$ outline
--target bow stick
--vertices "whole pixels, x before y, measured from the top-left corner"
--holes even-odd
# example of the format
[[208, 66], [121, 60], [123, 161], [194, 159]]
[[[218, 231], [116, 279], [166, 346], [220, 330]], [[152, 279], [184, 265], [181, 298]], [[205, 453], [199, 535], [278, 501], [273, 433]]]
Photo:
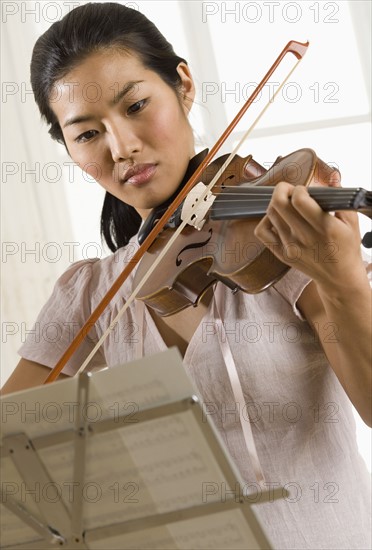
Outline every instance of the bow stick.
[[[225, 130], [202, 162], [140, 246], [132, 258], [98, 305], [45, 380], [43, 384], [53, 382], [58, 376], [67, 362], [82, 342], [112, 299], [164, 227], [170, 218], [181, 204], [197, 181], [206, 167], [211, 161], [253, 102], [287, 53], [293, 53], [298, 61], [289, 73], [274, 95], [274, 98], [295, 69], [307, 50], [310, 42], [302, 43], [295, 41], [290, 41], [285, 47], [264, 77], [230, 124]], [[142, 280], [130, 296], [122, 309], [115, 318], [77, 372], [76, 375], [83, 371], [106, 337], [113, 329], [120, 318], [134, 299], [151, 274], [152, 270]], [[220, 169], [218, 173], [203, 193], [199, 200], [203, 199], [217, 180], [221, 172], [228, 166], [241, 144], [252, 130], [268, 107], [269, 102], [248, 130]], [[192, 212], [177, 229], [168, 245], [172, 244], [192, 216]], [[166, 246], [152, 268], [154, 269], [169, 249]]]

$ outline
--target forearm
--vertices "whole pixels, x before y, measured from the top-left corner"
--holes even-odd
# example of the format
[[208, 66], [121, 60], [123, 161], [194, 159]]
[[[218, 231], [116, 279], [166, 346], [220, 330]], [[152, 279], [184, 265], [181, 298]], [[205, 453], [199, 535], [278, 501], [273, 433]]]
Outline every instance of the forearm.
[[[266, 215], [256, 228], [255, 234], [282, 261], [308, 275], [314, 281], [305, 290], [297, 304], [309, 322], [319, 334], [320, 340], [332, 367], [352, 402], [365, 422], [371, 426], [371, 341], [372, 337], [371, 316], [371, 297], [367, 274], [361, 257], [358, 218], [355, 212], [341, 211], [331, 215], [321, 209], [302, 186], [294, 187], [284, 182], [280, 182], [275, 189]], [[329, 338], [329, 328], [334, 330], [335, 338]], [[296, 253], [291, 258], [287, 252], [294, 249]], [[332, 256], [328, 255], [331, 246]], [[320, 254], [314, 254], [315, 249]]]
[[341, 288], [337, 285], [330, 289], [319, 284], [313, 284], [299, 302], [299, 306], [318, 334], [324, 350], [333, 369], [339, 379], [350, 399], [365, 423], [371, 427], [371, 393], [372, 381], [371, 377], [372, 305], [371, 292], [367, 278], [365, 274], [359, 273], [356, 277], [359, 281], [355, 280], [352, 287]]
[[[13, 373], [1, 389], [0, 394], [4, 395], [37, 386], [42, 385], [50, 372], [50, 368], [35, 362], [23, 358], [22, 357]], [[63, 379], [66, 378], [66, 374], [60, 374], [59, 379]]]

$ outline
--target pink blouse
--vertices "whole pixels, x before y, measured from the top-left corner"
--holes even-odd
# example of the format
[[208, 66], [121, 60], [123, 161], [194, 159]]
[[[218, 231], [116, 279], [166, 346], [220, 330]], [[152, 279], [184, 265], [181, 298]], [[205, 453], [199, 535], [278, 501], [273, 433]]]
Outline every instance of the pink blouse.
[[[358, 452], [351, 404], [325, 356], [317, 338], [307, 322], [302, 319], [296, 307], [296, 302], [309, 281], [306, 276], [292, 269], [277, 284], [260, 294], [250, 295], [240, 292], [234, 295], [226, 286], [218, 283], [225, 308], [223, 324], [242, 387], [246, 409], [243, 415], [251, 426], [258, 455], [268, 488], [283, 486], [290, 491], [290, 497], [256, 506], [255, 510], [275, 549], [371, 549], [370, 528], [370, 477]], [[54, 366], [76, 333], [130, 259], [136, 247], [136, 241], [134, 237], [127, 247], [104, 259], [83, 260], [72, 265], [57, 281], [52, 295], [39, 314], [33, 331], [19, 351], [22, 357], [50, 367]], [[184, 359], [184, 366], [197, 387], [207, 413], [214, 422], [243, 478], [248, 483], [254, 483], [255, 477], [247, 451], [239, 418], [239, 405], [234, 398], [220, 345], [221, 333], [214, 299], [189, 343]], [[103, 365], [113, 366], [164, 350], [166, 346], [146, 307], [135, 301], [95, 355], [87, 370]], [[133, 274], [116, 295], [106, 313], [102, 315], [86, 341], [64, 369], [65, 374], [73, 375], [121, 308], [131, 290]], [[328, 339], [336, 338], [335, 327], [329, 326]]]

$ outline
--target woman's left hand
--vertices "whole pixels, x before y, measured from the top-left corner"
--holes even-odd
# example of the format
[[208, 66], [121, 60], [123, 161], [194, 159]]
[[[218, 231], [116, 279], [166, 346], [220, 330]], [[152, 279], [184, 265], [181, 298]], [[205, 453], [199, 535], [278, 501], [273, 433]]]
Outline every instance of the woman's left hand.
[[[335, 285], [348, 286], [355, 283], [356, 269], [365, 272], [361, 256], [358, 216], [356, 212], [342, 211], [331, 214], [322, 210], [315, 200], [311, 198], [305, 186], [293, 186], [285, 182], [280, 182], [275, 189], [266, 215], [256, 227], [255, 234], [281, 261], [307, 274], [319, 285], [325, 289], [334, 289]], [[330, 186], [339, 186], [338, 172], [330, 182]]]
[[[280, 260], [310, 276], [314, 280], [304, 290], [297, 303], [304, 316], [317, 332], [320, 341], [331, 365], [339, 380], [361, 417], [368, 426], [372, 426], [370, 389], [371, 385], [371, 354], [370, 343], [372, 338], [371, 321], [371, 294], [367, 274], [361, 255], [359, 226], [356, 212], [343, 211], [332, 214], [323, 211], [303, 186], [294, 186], [282, 181], [276, 187], [266, 215], [256, 228], [255, 234]], [[335, 340], [329, 341], [327, 330], [329, 327], [333, 327], [337, 336]], [[338, 179], [332, 182], [338, 186]]]

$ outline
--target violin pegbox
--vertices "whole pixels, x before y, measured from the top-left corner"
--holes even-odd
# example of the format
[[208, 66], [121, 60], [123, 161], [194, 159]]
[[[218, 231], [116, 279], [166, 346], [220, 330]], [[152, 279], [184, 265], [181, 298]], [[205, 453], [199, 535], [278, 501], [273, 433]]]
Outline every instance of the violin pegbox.
[[181, 214], [181, 220], [201, 231], [206, 221], [206, 216], [216, 197], [202, 182], [198, 182], [191, 190], [186, 197], [183, 204]]

